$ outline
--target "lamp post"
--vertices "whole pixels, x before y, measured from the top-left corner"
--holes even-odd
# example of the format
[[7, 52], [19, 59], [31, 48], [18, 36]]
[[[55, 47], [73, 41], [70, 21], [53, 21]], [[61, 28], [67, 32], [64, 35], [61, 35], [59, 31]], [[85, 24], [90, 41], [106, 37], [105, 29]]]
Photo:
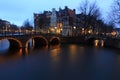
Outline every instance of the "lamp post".
[[73, 27], [72, 35], [75, 36], [76, 28], [76, 26]]

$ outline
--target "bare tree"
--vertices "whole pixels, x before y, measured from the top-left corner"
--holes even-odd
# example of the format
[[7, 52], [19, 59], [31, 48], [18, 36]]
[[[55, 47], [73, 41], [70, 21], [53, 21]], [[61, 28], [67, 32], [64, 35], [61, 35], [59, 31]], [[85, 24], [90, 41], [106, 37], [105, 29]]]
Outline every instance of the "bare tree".
[[114, 2], [112, 6], [112, 9], [109, 15], [109, 16], [111, 20], [110, 22], [114, 22], [114, 24], [116, 24], [120, 25], [120, 0], [114, 0]]
[[85, 21], [81, 23], [84, 23], [81, 25], [84, 25], [84, 28], [87, 29], [90, 27], [93, 29], [93, 32], [95, 28], [98, 20], [102, 17], [101, 16], [100, 10], [96, 3], [96, 2], [91, 3], [90, 4], [88, 0], [85, 0], [85, 1], [81, 3], [79, 10], [80, 10], [81, 14], [83, 14], [83, 21]]
[[29, 19], [25, 20], [23, 24], [23, 28], [27, 30], [32, 30], [33, 28], [33, 26], [31, 25], [29, 20], [27, 20]]
[[86, 14], [87, 14], [88, 8], [88, 0], [84, 0], [86, 1], [81, 3], [83, 4], [80, 4], [80, 8], [79, 8], [81, 12], [81, 13]]
[[84, 0], [86, 1], [82, 2], [79, 9], [81, 13], [84, 13], [82, 14], [92, 16], [96, 18], [100, 18], [101, 15], [100, 10], [96, 3], [96, 2], [91, 3], [90, 4], [88, 0]]

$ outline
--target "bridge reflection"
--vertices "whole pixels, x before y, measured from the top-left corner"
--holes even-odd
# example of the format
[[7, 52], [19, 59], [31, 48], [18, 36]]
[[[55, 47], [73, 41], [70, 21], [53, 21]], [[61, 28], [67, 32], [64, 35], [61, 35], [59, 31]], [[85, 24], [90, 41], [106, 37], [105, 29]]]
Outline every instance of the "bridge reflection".
[[[21, 49], [23, 48], [18, 49], [14, 48], [15, 49], [11, 49], [7, 48], [3, 50], [5, 51], [0, 50], [0, 64], [4, 63], [5, 62], [9, 62], [9, 59], [11, 61], [15, 61], [21, 59], [21, 58], [25, 58], [30, 55], [34, 55], [38, 53], [39, 50], [39, 52], [42, 51], [48, 51], [50, 48], [52, 52], [53, 51], [56, 50], [57, 47], [57, 49], [61, 46], [59, 45], [53, 45], [55, 46], [52, 45], [48, 46], [50, 47], [46, 46], [39, 48], [34, 48], [32, 47], [28, 49], [29, 48]], [[50, 55], [55, 55], [56, 52], [53, 52], [55, 53]], [[53, 57], [55, 56], [51, 56]], [[1, 48], [1, 47], [0, 46], [0, 48]]]
[[0, 51], [0, 64], [6, 62], [10, 61], [9, 60], [13, 61], [18, 60], [23, 56], [22, 49], [17, 49], [11, 50], [7, 49], [6, 51]]

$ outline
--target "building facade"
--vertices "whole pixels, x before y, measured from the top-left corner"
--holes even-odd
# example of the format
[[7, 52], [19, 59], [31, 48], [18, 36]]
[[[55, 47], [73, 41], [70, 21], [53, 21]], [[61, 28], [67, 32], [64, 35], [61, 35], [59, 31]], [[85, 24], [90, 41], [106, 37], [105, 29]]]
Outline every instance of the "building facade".
[[48, 28], [50, 25], [51, 12], [49, 11], [43, 11], [45, 12], [41, 14], [37, 13], [34, 13], [34, 28], [35, 32], [45, 32]]
[[[75, 16], [76, 14], [75, 9], [71, 10], [73, 9], [69, 9], [66, 5], [64, 9], [59, 9], [58, 16], [58, 23], [61, 23], [62, 25], [62, 34], [66, 36], [67, 35], [68, 36], [72, 36], [73, 28], [75, 25]], [[60, 27], [60, 26], [59, 25], [59, 27]]]
[[3, 32], [11, 30], [10, 29], [10, 22], [5, 20], [1, 20], [0, 18], [0, 32], [4, 31]]
[[75, 13], [76, 15], [75, 9], [71, 10], [73, 9], [69, 9], [66, 5], [64, 9], [59, 8], [59, 11], [56, 11], [54, 7], [52, 10], [53, 11], [47, 11], [41, 14], [34, 13], [34, 23], [35, 31], [40, 31], [40, 29], [45, 30], [43, 29], [48, 30], [45, 32], [52, 33], [61, 34], [66, 36], [67, 35], [72, 36], [72, 32], [73, 28], [75, 25], [75, 16], [76, 18]]

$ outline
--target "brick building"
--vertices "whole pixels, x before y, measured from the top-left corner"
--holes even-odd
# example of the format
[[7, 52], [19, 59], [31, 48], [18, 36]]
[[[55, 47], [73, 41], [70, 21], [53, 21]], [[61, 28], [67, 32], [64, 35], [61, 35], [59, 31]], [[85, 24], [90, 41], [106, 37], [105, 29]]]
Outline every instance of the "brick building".
[[66, 5], [64, 9], [59, 8], [59, 11], [56, 11], [54, 7], [52, 10], [53, 11], [44, 11], [44, 13], [40, 14], [34, 13], [34, 23], [35, 31], [40, 31], [40, 29], [41, 29], [47, 32], [57, 33], [58, 34], [67, 35], [71, 36], [72, 34], [72, 30], [75, 25], [75, 18], [76, 16], [75, 9], [71, 10], [73, 9], [69, 9]]

